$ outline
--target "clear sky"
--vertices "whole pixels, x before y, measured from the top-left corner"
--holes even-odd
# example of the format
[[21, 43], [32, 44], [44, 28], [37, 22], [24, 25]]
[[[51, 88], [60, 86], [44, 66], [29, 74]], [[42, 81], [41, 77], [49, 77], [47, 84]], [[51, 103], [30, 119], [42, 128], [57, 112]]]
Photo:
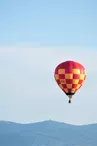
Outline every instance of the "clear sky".
[[[1, 0], [0, 3], [0, 69], [0, 120], [6, 120], [18, 122], [32, 122], [50, 119], [64, 122], [74, 124], [85, 124], [90, 123], [97, 122], [96, 112], [97, 110], [97, 100], [96, 96], [97, 84], [96, 78], [97, 70], [96, 66], [97, 58], [97, 0], [59, 0], [40, 0]], [[78, 61], [83, 64], [86, 68], [87, 72], [87, 79], [84, 85], [78, 93], [74, 97], [71, 105], [68, 104], [68, 99], [62, 91], [57, 86], [54, 80], [53, 75], [54, 70], [57, 64], [68, 59], [72, 59]]]
[[92, 46], [96, 46], [97, 44], [96, 37], [97, 39], [97, 28], [96, 30], [97, 24], [97, 1], [95, 0], [43, 0], [1, 0], [0, 3], [0, 44], [3, 45], [10, 45], [22, 43], [28, 43], [36, 45], [36, 44], [41, 45], [51, 45], [62, 45], [87, 45], [88, 47]]

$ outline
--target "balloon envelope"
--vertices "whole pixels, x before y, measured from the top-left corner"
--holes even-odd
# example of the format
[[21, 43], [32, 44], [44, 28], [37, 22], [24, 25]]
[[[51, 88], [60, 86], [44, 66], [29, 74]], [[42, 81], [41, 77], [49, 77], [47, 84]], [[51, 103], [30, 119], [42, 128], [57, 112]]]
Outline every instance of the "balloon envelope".
[[79, 90], [83, 84], [86, 78], [86, 71], [84, 67], [84, 66], [77, 62], [73, 61], [65, 61], [67, 62], [63, 62], [59, 64], [56, 68], [54, 73], [54, 77], [58, 85], [63, 91], [67, 96], [71, 95], [71, 98], [77, 91], [78, 90]]

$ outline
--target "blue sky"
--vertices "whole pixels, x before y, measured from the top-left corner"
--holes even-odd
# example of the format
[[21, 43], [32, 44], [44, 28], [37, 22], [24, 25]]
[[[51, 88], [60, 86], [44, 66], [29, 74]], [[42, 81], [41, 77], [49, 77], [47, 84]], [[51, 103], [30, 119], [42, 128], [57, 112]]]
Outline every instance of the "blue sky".
[[[96, 97], [97, 83], [96, 79], [97, 69], [94, 65], [97, 61], [97, 1], [95, 0], [67, 0], [69, 1], [62, 0], [58, 1], [52, 0], [47, 1], [43, 0], [39, 1], [39, 0], [34, 1], [32, 0], [25, 1], [21, 0], [14, 1], [10, 0], [2, 0], [0, 3], [0, 69], [0, 120], [7, 120], [17, 122], [32, 122], [50, 119], [64, 122], [74, 124], [84, 124], [97, 122], [97, 117], [95, 117], [97, 109], [97, 101]], [[61, 62], [69, 59], [71, 59], [79, 62], [83, 64], [87, 71], [87, 78], [85, 83], [81, 89], [74, 97], [71, 105], [68, 104], [68, 99], [65, 95], [59, 88], [56, 83], [53, 76], [54, 71], [55, 67]]]
[[96, 42], [97, 34], [97, 28], [96, 30], [97, 22], [97, 1], [95, 0], [67, 0], [46, 0], [48, 1], [42, 0], [13, 0], [1, 0], [0, 3], [0, 44], [3, 45], [12, 45], [16, 44], [29, 43], [33, 45], [52, 46], [59, 45], [79, 45], [91, 47], [97, 45], [97, 40]]

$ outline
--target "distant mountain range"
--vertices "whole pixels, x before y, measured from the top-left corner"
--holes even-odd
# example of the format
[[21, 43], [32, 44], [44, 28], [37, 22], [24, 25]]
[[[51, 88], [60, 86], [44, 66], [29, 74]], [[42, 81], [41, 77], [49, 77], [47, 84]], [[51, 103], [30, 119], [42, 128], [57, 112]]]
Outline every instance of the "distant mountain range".
[[0, 146], [97, 146], [97, 124], [93, 124], [80, 126], [71, 125], [54, 121], [48, 120], [50, 121], [45, 121], [29, 124], [21, 124], [10, 122], [4, 121], [0, 121]]

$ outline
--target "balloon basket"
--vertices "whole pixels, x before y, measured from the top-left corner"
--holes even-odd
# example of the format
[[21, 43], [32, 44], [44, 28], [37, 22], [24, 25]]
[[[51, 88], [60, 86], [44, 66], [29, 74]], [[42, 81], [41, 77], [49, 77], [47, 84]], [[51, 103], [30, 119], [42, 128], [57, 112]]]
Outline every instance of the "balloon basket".
[[70, 98], [68, 102], [70, 105], [71, 101]]

